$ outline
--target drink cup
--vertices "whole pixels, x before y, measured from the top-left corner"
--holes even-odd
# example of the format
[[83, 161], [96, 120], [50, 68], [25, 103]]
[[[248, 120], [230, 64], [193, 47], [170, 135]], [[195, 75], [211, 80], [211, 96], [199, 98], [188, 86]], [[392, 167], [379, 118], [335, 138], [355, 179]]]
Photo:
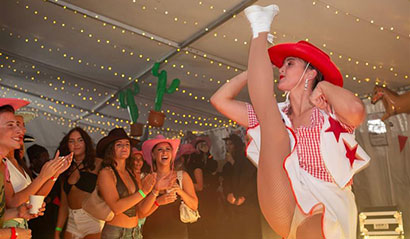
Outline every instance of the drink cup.
[[39, 209], [42, 208], [43, 200], [44, 202], [44, 196], [38, 195], [30, 195], [29, 198], [29, 204], [32, 205], [32, 206], [29, 211], [30, 214], [35, 214], [39, 213]]

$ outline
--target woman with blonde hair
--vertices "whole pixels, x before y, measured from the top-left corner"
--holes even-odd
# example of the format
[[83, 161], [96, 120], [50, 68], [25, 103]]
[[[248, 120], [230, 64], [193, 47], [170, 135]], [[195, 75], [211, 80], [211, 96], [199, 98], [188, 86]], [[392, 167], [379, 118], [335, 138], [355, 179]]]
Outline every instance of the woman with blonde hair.
[[[173, 182], [173, 186], [167, 190], [153, 191], [144, 203], [148, 205], [148, 211], [144, 212], [150, 215], [147, 219], [144, 225], [143, 232], [144, 239], [188, 239], [187, 225], [180, 220], [180, 209], [181, 199], [191, 210], [198, 210], [198, 202], [193, 183], [188, 173], [181, 170], [177, 172], [174, 171], [174, 163], [180, 142], [180, 139], [167, 139], [161, 135], [155, 138], [144, 142], [142, 146], [145, 161], [151, 166], [151, 170], [157, 174], [158, 178], [169, 178]], [[178, 177], [178, 183], [174, 180]], [[182, 188], [178, 185], [182, 183]]]

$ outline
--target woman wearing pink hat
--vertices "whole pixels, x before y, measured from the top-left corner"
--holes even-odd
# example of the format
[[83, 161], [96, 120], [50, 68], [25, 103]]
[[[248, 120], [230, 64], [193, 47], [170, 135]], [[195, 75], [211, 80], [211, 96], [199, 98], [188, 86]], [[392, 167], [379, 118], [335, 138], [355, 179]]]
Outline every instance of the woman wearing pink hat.
[[[258, 167], [258, 190], [259, 202], [263, 213], [270, 225], [277, 233], [286, 238], [347, 238], [356, 238], [357, 211], [351, 187], [353, 175], [367, 165], [369, 157], [357, 143], [354, 138], [353, 129], [360, 125], [365, 117], [364, 107], [359, 98], [349, 91], [342, 88], [343, 84], [342, 75], [326, 53], [306, 41], [274, 45], [266, 52], [268, 35], [272, 20], [279, 10], [275, 4], [267, 7], [253, 6], [246, 9], [245, 13], [251, 24], [253, 33], [248, 62], [248, 70], [240, 74], [226, 84], [212, 97], [211, 101], [217, 109], [230, 118], [247, 127], [251, 140], [247, 149], [247, 155]], [[277, 104], [273, 90], [273, 71], [272, 64], [280, 69], [278, 88], [287, 93], [287, 101]], [[247, 83], [253, 106], [233, 99]]]
[[[182, 171], [174, 172], [174, 163], [180, 142], [180, 139], [167, 139], [160, 135], [153, 139], [145, 141], [142, 146], [145, 161], [150, 165], [152, 170], [157, 173], [158, 178], [170, 178], [174, 183], [172, 187], [167, 190], [161, 190], [158, 192], [150, 194], [145, 203], [151, 206], [149, 212], [150, 215], [147, 219], [144, 225], [143, 232], [144, 239], [188, 239], [187, 225], [180, 221], [180, 209], [181, 200], [190, 208], [194, 210], [198, 210], [198, 201], [192, 181], [190, 177], [186, 172]], [[182, 180], [182, 189], [174, 179]]]
[[[0, 159], [3, 159], [11, 150], [20, 148], [20, 144], [19, 142], [22, 132], [21, 128], [17, 125], [17, 121], [14, 115], [15, 110], [28, 104], [28, 101], [10, 98], [0, 98]], [[6, 210], [5, 192], [4, 189], [5, 180], [9, 180], [7, 172], [6, 166], [1, 160], [0, 165], [0, 227], [3, 227], [3, 221], [13, 218], [23, 218], [27, 220], [37, 217], [38, 214], [31, 215], [28, 210], [28, 206], [24, 203], [17, 208], [10, 208]], [[31, 232], [29, 229], [25, 229], [13, 227], [9, 229], [0, 229], [0, 238], [17, 238], [17, 237], [25, 239], [31, 238]], [[57, 170], [61, 165], [61, 161], [57, 160], [53, 160], [52, 169]], [[42, 208], [40, 214], [43, 214], [44, 208]]]

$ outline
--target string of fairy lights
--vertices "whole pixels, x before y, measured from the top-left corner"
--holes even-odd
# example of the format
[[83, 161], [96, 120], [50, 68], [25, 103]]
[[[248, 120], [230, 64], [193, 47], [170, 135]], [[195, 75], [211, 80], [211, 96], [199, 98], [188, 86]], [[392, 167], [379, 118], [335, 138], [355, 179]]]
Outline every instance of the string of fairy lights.
[[[363, 61], [364, 65], [369, 66], [373, 68], [373, 70], [376, 70], [377, 68], [381, 69], [384, 67], [381, 65], [377, 66], [373, 64], [373, 65], [367, 61], [358, 59], [357, 58], [355, 59], [351, 57], [345, 56], [342, 54], [335, 52], [330, 49], [328, 49], [331, 56], [333, 56], [333, 54], [337, 54], [339, 59], [347, 59], [347, 61], [355, 63], [356, 65], [360, 64], [358, 63]], [[347, 78], [351, 77], [352, 80], [357, 82], [361, 84], [362, 80], [356, 80], [360, 77], [352, 76], [348, 75], [350, 74], [346, 74], [345, 77]], [[209, 79], [210, 82], [215, 82], [219, 84], [223, 82], [219, 80], [214, 80], [211, 76]], [[202, 96], [203, 97], [193, 96], [196, 100], [200, 99], [209, 101], [206, 97]], [[379, 79], [376, 79], [375, 82], [376, 85], [381, 84], [385, 85], [387, 83], [381, 83]], [[366, 82], [370, 82], [370, 78], [368, 77], [363, 77], [363, 81]], [[186, 90], [182, 90], [182, 93], [186, 93], [190, 96], [194, 95], [191, 93], [187, 93]], [[393, 72], [394, 68], [390, 67], [389, 71]], [[321, 45], [325, 48], [326, 48], [326, 42]], [[185, 72], [187, 75], [191, 75], [190, 71]], [[349, 16], [353, 16], [352, 14], [346, 13], [345, 15]], [[223, 67], [223, 63], [219, 63], [216, 64]], [[398, 72], [394, 72], [394, 76], [398, 76]], [[199, 74], [191, 74], [197, 78]], [[408, 75], [405, 75], [404, 78], [408, 80]], [[126, 31], [121, 29], [121, 33], [125, 33]], [[213, 60], [208, 61], [212, 64], [214, 64]], [[219, 35], [215, 31], [214, 36], [215, 36]], [[206, 78], [206, 77], [203, 73], [201, 77]], [[330, 9], [329, 5], [326, 5], [326, 8]], [[176, 64], [173, 64], [172, 67], [177, 67]], [[178, 67], [182, 68], [184, 67], [182, 64]], [[335, 14], [339, 14], [339, 11], [336, 11]], [[105, 26], [108, 24], [104, 22], [103, 25]], [[186, 54], [189, 54], [189, 51], [185, 51]], [[314, 1], [312, 5], [317, 5]], [[116, 29], [116, 27], [112, 25], [113, 29]], [[206, 55], [198, 55], [203, 57], [205, 56], [206, 58]], [[275, 30], [274, 35], [278, 34]], [[227, 69], [230, 69], [230, 66], [227, 66]], [[286, 34], [281, 35], [286, 37]], [[308, 37], [305, 40], [309, 41]], [[123, 52], [125, 52], [125, 49], [122, 49]], [[295, 35], [292, 37], [296, 39]], [[75, 13], [77, 12], [75, 11], [71, 11]], [[80, 31], [84, 31], [82, 28]], [[169, 61], [165, 61], [166, 64]], [[114, 47], [116, 46], [114, 43]], [[194, 55], [195, 59], [196, 55]], [[27, 5], [26, 8], [28, 8]], [[226, 35], [223, 36], [226, 37]], [[237, 41], [237, 39], [234, 40]], [[106, 41], [109, 42], [109, 40]], [[245, 44], [247, 44], [246, 41]], [[237, 69], [234, 70], [237, 71]], [[151, 86], [150, 83], [149, 86]], [[141, 54], [140, 57], [142, 56]]]
[[[47, 85], [56, 91], [60, 89], [60, 90], [64, 91], [64, 86], [58, 87], [57, 87], [51, 82], [50, 81]], [[91, 100], [92, 102], [93, 98], [91, 97], [85, 97], [82, 92], [78, 92], [77, 95], [79, 97], [84, 101]], [[81, 86], [77, 84], [74, 84], [74, 86], [82, 91], [86, 90], [89, 91], [88, 87]], [[120, 109], [117, 98], [115, 98], [116, 103], [111, 103], [112, 106], [118, 108], [116, 109]], [[63, 84], [66, 82], [59, 76], [53, 77]], [[23, 39], [20, 35], [16, 34], [10, 33], [10, 37], [14, 36], [19, 39]], [[188, 93], [184, 90], [180, 90], [183, 92], [181, 93], [186, 93], [190, 96], [192, 96], [192, 93]], [[225, 121], [218, 118], [215, 121], [220, 123]], [[43, 74], [47, 74], [37, 70], [39, 71], [36, 71], [37, 75]], [[36, 79], [35, 76], [30, 76], [30, 78], [33, 82]], [[24, 38], [25, 43], [30, 43], [30, 41], [26, 39], [28, 39], [29, 38]], [[199, 97], [198, 96], [194, 96], [193, 95], [194, 99], [199, 99]], [[38, 68], [33, 64], [32, 67], [34, 69]], [[104, 95], [109, 95], [109, 93], [105, 91]], [[148, 86], [152, 86], [152, 83], [148, 83]], [[4, 31], [6, 30], [3, 26], [2, 30]], [[95, 93], [96, 89], [96, 88], [92, 89]], [[202, 97], [200, 99], [204, 100], [206, 98]], [[148, 107], [148, 103], [143, 106]], [[12, 61], [14, 64], [15, 60], [14, 59], [10, 61]], [[18, 70], [14, 69], [12, 70], [15, 72]], [[110, 101], [105, 104], [110, 104]], [[200, 122], [197, 124], [201, 126]], [[101, 93], [99, 93], [99, 96], [101, 96]], [[98, 102], [94, 100], [94, 103]], [[202, 118], [206, 119], [206, 116]], [[44, 46], [43, 44], [39, 47]], [[21, 69], [19, 72], [22, 73]], [[4, 56], [7, 57], [8, 59], [8, 56]], [[112, 97], [114, 98], [113, 94]], [[143, 81], [140, 82], [143, 83]], [[187, 115], [190, 116], [190, 114]]]
[[[105, 39], [96, 36], [96, 33], [91, 33], [83, 27], [80, 28], [73, 26], [70, 27], [69, 24], [63, 23], [59, 24], [55, 19], [54, 21], [51, 17], [44, 15], [40, 15], [39, 11], [35, 10], [33, 11], [31, 6], [26, 4], [25, 9], [30, 9], [33, 14], [43, 18], [45, 22], [56, 26], [60, 26], [66, 29], [70, 29], [74, 31], [79, 32], [87, 39], [95, 40], [99, 43], [107, 43], [104, 44], [112, 47], [120, 51], [126, 55], [135, 56], [136, 59], [144, 59], [149, 62], [152, 58], [144, 56], [145, 55], [141, 53], [135, 53], [134, 51], [127, 49], [118, 47], [119, 44], [114, 44], [113, 40]], [[210, 82], [213, 82], [217, 84], [225, 83], [225, 81], [219, 80], [214, 80], [214, 78], [206, 75], [189, 71], [185, 71], [187, 75], [193, 76], [196, 78], [202, 76], [202, 78], [208, 78]], [[226, 67], [227, 71], [231, 69], [237, 72], [239, 71], [238, 67], [234, 67], [211, 59], [209, 61], [210, 64], [214, 64], [220, 67]], [[192, 54], [189, 50], [182, 51], [179, 48], [178, 51], [183, 52], [188, 55], [188, 53], [192, 55], [193, 59], [197, 59], [198, 56], [205, 59], [208, 58], [207, 53], [199, 54]], [[134, 35], [136, 34], [120, 28], [115, 26], [111, 26], [113, 30], [117, 29], [121, 34], [130, 33]], [[182, 69], [184, 68], [184, 64], [172, 64], [172, 67]], [[105, 69], [112, 70], [111, 66], [106, 66], [103, 65], [99, 66], [102, 70]], [[105, 22], [101, 23], [104, 27], [109, 25]], [[168, 45], [176, 46], [176, 43], [169, 43]], [[196, 97], [196, 99], [201, 99], [205, 97]], [[114, 75], [117, 76], [121, 74], [117, 73], [116, 75], [114, 71]], [[154, 37], [150, 37], [151, 40], [155, 40]], [[162, 45], [162, 43], [158, 41], [158, 45]], [[74, 60], [73, 55], [69, 59]], [[132, 80], [132, 77], [128, 77], [128, 80]], [[146, 36], [146, 34], [142, 33], [141, 36]], [[73, 13], [78, 14], [76, 11], [72, 11]], [[120, 75], [124, 78], [125, 74]], [[168, 63], [167, 59], [164, 63]], [[87, 15], [82, 15], [86, 18]], [[19, 4], [19, 1], [15, 2]], [[81, 59], [78, 61], [82, 61]]]
[[[348, 62], [352, 62], [356, 64], [362, 63], [366, 66], [372, 67], [373, 70], [384, 68], [382, 65], [376, 66], [376, 64], [372, 64], [368, 61], [359, 59], [355, 57], [355, 58], [351, 57], [338, 53], [333, 50], [328, 48], [326, 42], [321, 45], [328, 50], [330, 55], [332, 56], [336, 53], [339, 59], [347, 59]], [[313, 1], [312, 4], [314, 6], [322, 6], [327, 9], [335, 10], [335, 14], [343, 13], [345, 15], [351, 17], [355, 17], [356, 21], [359, 22], [361, 18], [359, 18], [352, 14], [340, 10], [335, 7], [325, 4], [320, 1]], [[347, 78], [351, 77], [352, 80], [360, 84], [362, 81], [358, 77], [347, 74], [344, 76]], [[381, 83], [379, 79], [375, 79], [375, 84], [377, 85], [381, 84], [385, 85], [387, 82]], [[362, 77], [364, 82], [370, 82], [370, 77]], [[393, 66], [387, 67], [391, 73], [395, 70]], [[142, 6], [142, 10], [149, 10], [143, 4]], [[394, 33], [394, 27], [390, 27], [390, 31]], [[218, 36], [218, 32], [214, 32], [214, 37]], [[398, 73], [394, 71], [394, 76], [397, 77]], [[374, 20], [370, 20], [369, 23], [374, 24]], [[404, 78], [408, 80], [408, 75], [405, 75]], [[227, 34], [220, 34], [225, 38]], [[218, 63], [219, 67], [223, 65], [222, 63]], [[238, 42], [237, 37], [233, 41]], [[212, 82], [214, 78], [210, 78], [210, 82]], [[296, 39], [300, 39], [299, 37], [297, 38], [294, 36], [292, 37]], [[277, 32], [275, 30], [274, 35], [277, 35]], [[215, 81], [219, 84], [222, 81]], [[381, 31], [385, 27], [380, 27]], [[211, 59], [210, 63], [213, 64], [213, 62]], [[310, 41], [306, 37], [305, 40]], [[247, 43], [245, 40], [244, 44], [246, 45]], [[281, 36], [286, 36], [286, 33]], [[400, 36], [395, 39], [400, 39]], [[201, 2], [198, 4], [200, 5], [203, 3]], [[235, 15], [232, 17], [234, 18], [237, 16]], [[175, 67], [175, 65], [172, 66]]]
[[[78, 126], [80, 126], [85, 129], [89, 133], [98, 133], [104, 136], [106, 136], [110, 130], [115, 127], [122, 127], [127, 130], [127, 126], [120, 125], [116, 124], [116, 125], [112, 124], [112, 128], [107, 128], [95, 126], [91, 126], [87, 124], [82, 122], [78, 122], [74, 121], [69, 118], [65, 117], [61, 112], [55, 110], [55, 108], [51, 106], [54, 111], [50, 112], [44, 109], [39, 109], [38, 106], [45, 106], [33, 98], [28, 99], [23, 97], [22, 99], [27, 100], [32, 102], [28, 105], [32, 107], [25, 107], [24, 110], [31, 111], [35, 113], [37, 117], [42, 117], [48, 121], [57, 123], [59, 125], [68, 127], [67, 131], [71, 128]], [[160, 128], [153, 128], [150, 126], [148, 126], [149, 130], [149, 135], [160, 134], [164, 135], [166, 137], [173, 138], [182, 137], [186, 134], [181, 130], [177, 130]], [[18, 94], [11, 92], [10, 89], [2, 86], [1, 88], [2, 92], [2, 97], [14, 97], [21, 98]], [[85, 119], [86, 122], [93, 123], [92, 120]], [[196, 134], [203, 132], [204, 131], [195, 131]], [[107, 125], [109, 126], [109, 121]]]
[[409, 35], [405, 35], [396, 31], [396, 28], [393, 26], [387, 26], [376, 23], [373, 19], [366, 19], [362, 17], [356, 15], [350, 12], [344, 11], [332, 5], [319, 0], [315, 0], [311, 2], [313, 6], [320, 6], [324, 8], [334, 12], [335, 15], [340, 15], [338, 14], [344, 15], [349, 17], [353, 20], [358, 23], [361, 22], [365, 22], [370, 25], [375, 27], [381, 31], [389, 32], [389, 33], [393, 34], [395, 39], [397, 40], [401, 39], [401, 37], [405, 38], [410, 39], [410, 33], [407, 34]]
[[[167, 117], [167, 119], [176, 124], [184, 125], [195, 124], [200, 126], [215, 127], [221, 127], [221, 126], [225, 127], [229, 126], [234, 123], [230, 121], [227, 123], [216, 117], [213, 118], [214, 123], [208, 121], [212, 121], [212, 118], [208, 118], [189, 114], [181, 114], [173, 112], [166, 110], [167, 113], [173, 116], [182, 116], [183, 120], [174, 118], [170, 116]], [[64, 102], [56, 100], [52, 98], [41, 95], [40, 97], [44, 99], [58, 104], [60, 103], [65, 106], [73, 108], [75, 104], [68, 104]], [[23, 70], [18, 70], [10, 65], [6, 65], [7, 70], [8, 69], [15, 73], [25, 74]], [[0, 56], [4, 57], [4, 59], [8, 60], [13, 63], [16, 63], [16, 60], [11, 58], [0, 52]], [[104, 118], [111, 117], [96, 112], [95, 116], [100, 116], [103, 126], [105, 123], [105, 121], [102, 121]], [[129, 122], [128, 120], [124, 120], [115, 118], [117, 122], [124, 122], [128, 124]], [[23, 91], [27, 92], [27, 89], [22, 88], [17, 85], [14, 85], [15, 88], [18, 88]], [[50, 84], [46, 84], [47, 86], [52, 87], [57, 91], [59, 88], [54, 86]], [[112, 106], [122, 110], [116, 102], [116, 104], [112, 103]], [[148, 103], [144, 104], [140, 102], [138, 103], [142, 106], [148, 107]], [[34, 80], [32, 77], [25, 75], [25, 79], [31, 78], [29, 79]], [[91, 121], [92, 123], [96, 123], [100, 124], [100, 121]], [[62, 79], [62, 77], [54, 77], [50, 76], [50, 78], [55, 78]], [[88, 110], [80, 109], [80, 112], [85, 112]], [[70, 115], [73, 117], [78, 117], [78, 115]], [[5, 67], [2, 63], [0, 67], [1, 68]], [[36, 68], [35, 65], [32, 65], [32, 68]], [[188, 118], [193, 120], [187, 121]], [[165, 130], [169, 131], [169, 127]], [[82, 100], [86, 100], [84, 97]]]

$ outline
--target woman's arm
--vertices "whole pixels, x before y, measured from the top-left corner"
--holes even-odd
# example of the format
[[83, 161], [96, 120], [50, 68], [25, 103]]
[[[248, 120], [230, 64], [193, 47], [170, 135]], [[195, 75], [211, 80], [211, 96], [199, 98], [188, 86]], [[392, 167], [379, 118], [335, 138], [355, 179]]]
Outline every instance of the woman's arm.
[[[121, 213], [125, 211], [131, 207], [136, 205], [143, 199], [142, 195], [138, 191], [138, 190], [134, 193], [124, 198], [120, 198], [118, 192], [116, 188], [115, 180], [115, 176], [110, 169], [106, 168], [101, 170], [98, 176], [97, 183], [99, 192], [102, 197], [107, 204], [116, 215]], [[141, 190], [146, 194], [150, 193], [152, 187], [148, 191], [144, 186]], [[149, 175], [148, 175], [147, 177], [153, 177]]]
[[198, 168], [197, 167], [194, 171], [194, 176], [196, 181], [196, 185], [195, 183], [194, 186], [195, 191], [202, 191], [203, 189], [203, 174], [202, 169]]
[[[33, 180], [31, 184], [21, 191], [16, 193], [13, 188], [11, 182], [5, 182], [5, 193], [6, 203], [7, 207], [17, 207], [23, 203], [28, 201], [30, 195], [44, 195], [45, 196], [49, 193], [51, 189], [54, 184], [54, 181], [50, 180], [53, 175], [59, 175], [60, 171], [63, 172], [70, 166], [71, 162], [72, 154], [59, 159], [59, 154], [57, 153], [55, 159], [51, 160], [44, 164], [38, 177]], [[41, 190], [41, 194], [38, 193], [43, 186], [45, 188]]]
[[[23, 239], [27, 239], [31, 238], [31, 230], [29, 229], [15, 228], [16, 234], [18, 234], [19, 235], [15, 238]], [[10, 227], [5, 229], [0, 229], [0, 239], [6, 239], [11, 238], [12, 235]]]
[[12, 185], [10, 181], [5, 180], [5, 194], [6, 204], [8, 208], [14, 208], [28, 201], [30, 195], [35, 195], [45, 182], [47, 182], [49, 179], [41, 175], [40, 175], [35, 179], [34, 179], [32, 183], [23, 190], [17, 193], [15, 193]]
[[176, 192], [181, 198], [187, 206], [194, 210], [198, 210], [198, 200], [192, 180], [187, 172], [183, 172], [183, 179], [182, 181], [183, 189], [181, 189], [178, 184], [174, 189]]
[[[63, 185], [63, 181], [60, 186], [61, 190], [60, 199], [60, 205], [59, 207], [57, 220], [56, 227], [63, 228], [68, 216], [68, 202], [67, 195], [64, 190]], [[60, 234], [61, 232], [56, 230], [55, 233], [54, 237], [55, 239], [59, 239], [60, 238]]]
[[210, 100], [213, 106], [221, 113], [230, 119], [234, 120], [239, 124], [245, 127], [248, 127], [247, 116], [247, 112], [246, 103], [241, 101], [235, 100], [235, 98], [240, 92], [247, 83], [247, 71], [244, 71], [236, 76], [226, 83], [214, 93]]
[[366, 115], [364, 106], [361, 100], [357, 97], [351, 92], [341, 87], [337, 86], [325, 81], [320, 81], [312, 93], [310, 99], [313, 104], [319, 108], [324, 109], [329, 105], [334, 109], [336, 115], [341, 122], [345, 124], [350, 126], [355, 127], [359, 126], [363, 121]]

